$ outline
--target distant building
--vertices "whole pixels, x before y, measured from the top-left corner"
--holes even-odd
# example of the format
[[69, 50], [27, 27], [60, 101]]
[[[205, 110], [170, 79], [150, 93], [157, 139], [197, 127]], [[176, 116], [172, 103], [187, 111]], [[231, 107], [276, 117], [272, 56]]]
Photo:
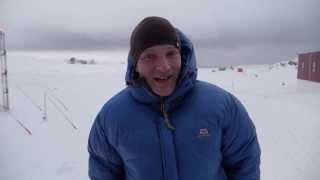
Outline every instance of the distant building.
[[299, 54], [298, 69], [298, 73], [297, 75], [298, 79], [307, 80], [316, 82], [320, 82], [320, 51], [316, 51], [318, 52], [311, 52], [307, 53]]
[[238, 72], [243, 72], [243, 68], [240, 67], [238, 68], [237, 69]]

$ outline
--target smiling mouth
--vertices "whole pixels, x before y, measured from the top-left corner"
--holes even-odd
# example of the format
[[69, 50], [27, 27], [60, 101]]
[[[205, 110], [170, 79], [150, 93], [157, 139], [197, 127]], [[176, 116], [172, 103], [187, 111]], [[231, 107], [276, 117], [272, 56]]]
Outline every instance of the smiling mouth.
[[161, 82], [159, 83], [164, 82], [165, 82], [169, 80], [172, 76], [173, 75], [166, 77], [157, 77], [153, 79], [157, 82]]

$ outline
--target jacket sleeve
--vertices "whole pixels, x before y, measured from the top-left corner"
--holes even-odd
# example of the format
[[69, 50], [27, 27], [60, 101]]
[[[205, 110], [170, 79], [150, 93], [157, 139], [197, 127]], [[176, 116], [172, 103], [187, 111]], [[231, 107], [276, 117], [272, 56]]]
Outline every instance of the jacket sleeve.
[[261, 154], [256, 132], [254, 125], [243, 105], [233, 96], [229, 94], [228, 99], [226, 105], [225, 117], [224, 122], [222, 142], [223, 165], [226, 175], [229, 180], [260, 180], [260, 154]]
[[88, 144], [89, 160], [89, 176], [91, 180], [124, 180], [124, 174], [123, 165], [120, 157], [116, 150], [112, 146], [109, 142], [107, 135], [108, 134], [106, 130], [107, 129], [105, 125], [106, 121], [104, 116], [100, 113], [95, 120], [90, 132]]

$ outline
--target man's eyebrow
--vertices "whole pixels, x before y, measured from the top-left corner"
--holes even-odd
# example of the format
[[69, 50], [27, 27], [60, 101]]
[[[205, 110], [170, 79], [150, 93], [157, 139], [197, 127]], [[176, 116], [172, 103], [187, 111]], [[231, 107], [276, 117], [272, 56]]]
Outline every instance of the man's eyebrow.
[[154, 49], [150, 48], [148, 48], [141, 53], [153, 53], [154, 51]]
[[147, 50], [149, 51], [145, 51], [141, 54], [144, 55], [149, 54], [153, 54], [155, 52], [151, 50]]
[[174, 47], [168, 47], [165, 49], [170, 50], [177, 50], [178, 52], [178, 49]]

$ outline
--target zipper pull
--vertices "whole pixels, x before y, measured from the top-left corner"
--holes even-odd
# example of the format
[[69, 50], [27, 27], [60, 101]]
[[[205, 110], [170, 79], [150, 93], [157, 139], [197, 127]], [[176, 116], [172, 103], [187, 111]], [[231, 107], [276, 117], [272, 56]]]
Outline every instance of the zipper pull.
[[167, 112], [165, 110], [164, 103], [161, 103], [161, 111], [163, 115], [165, 122], [166, 125], [168, 129], [169, 129], [173, 131], [175, 130], [175, 128], [170, 122]]

